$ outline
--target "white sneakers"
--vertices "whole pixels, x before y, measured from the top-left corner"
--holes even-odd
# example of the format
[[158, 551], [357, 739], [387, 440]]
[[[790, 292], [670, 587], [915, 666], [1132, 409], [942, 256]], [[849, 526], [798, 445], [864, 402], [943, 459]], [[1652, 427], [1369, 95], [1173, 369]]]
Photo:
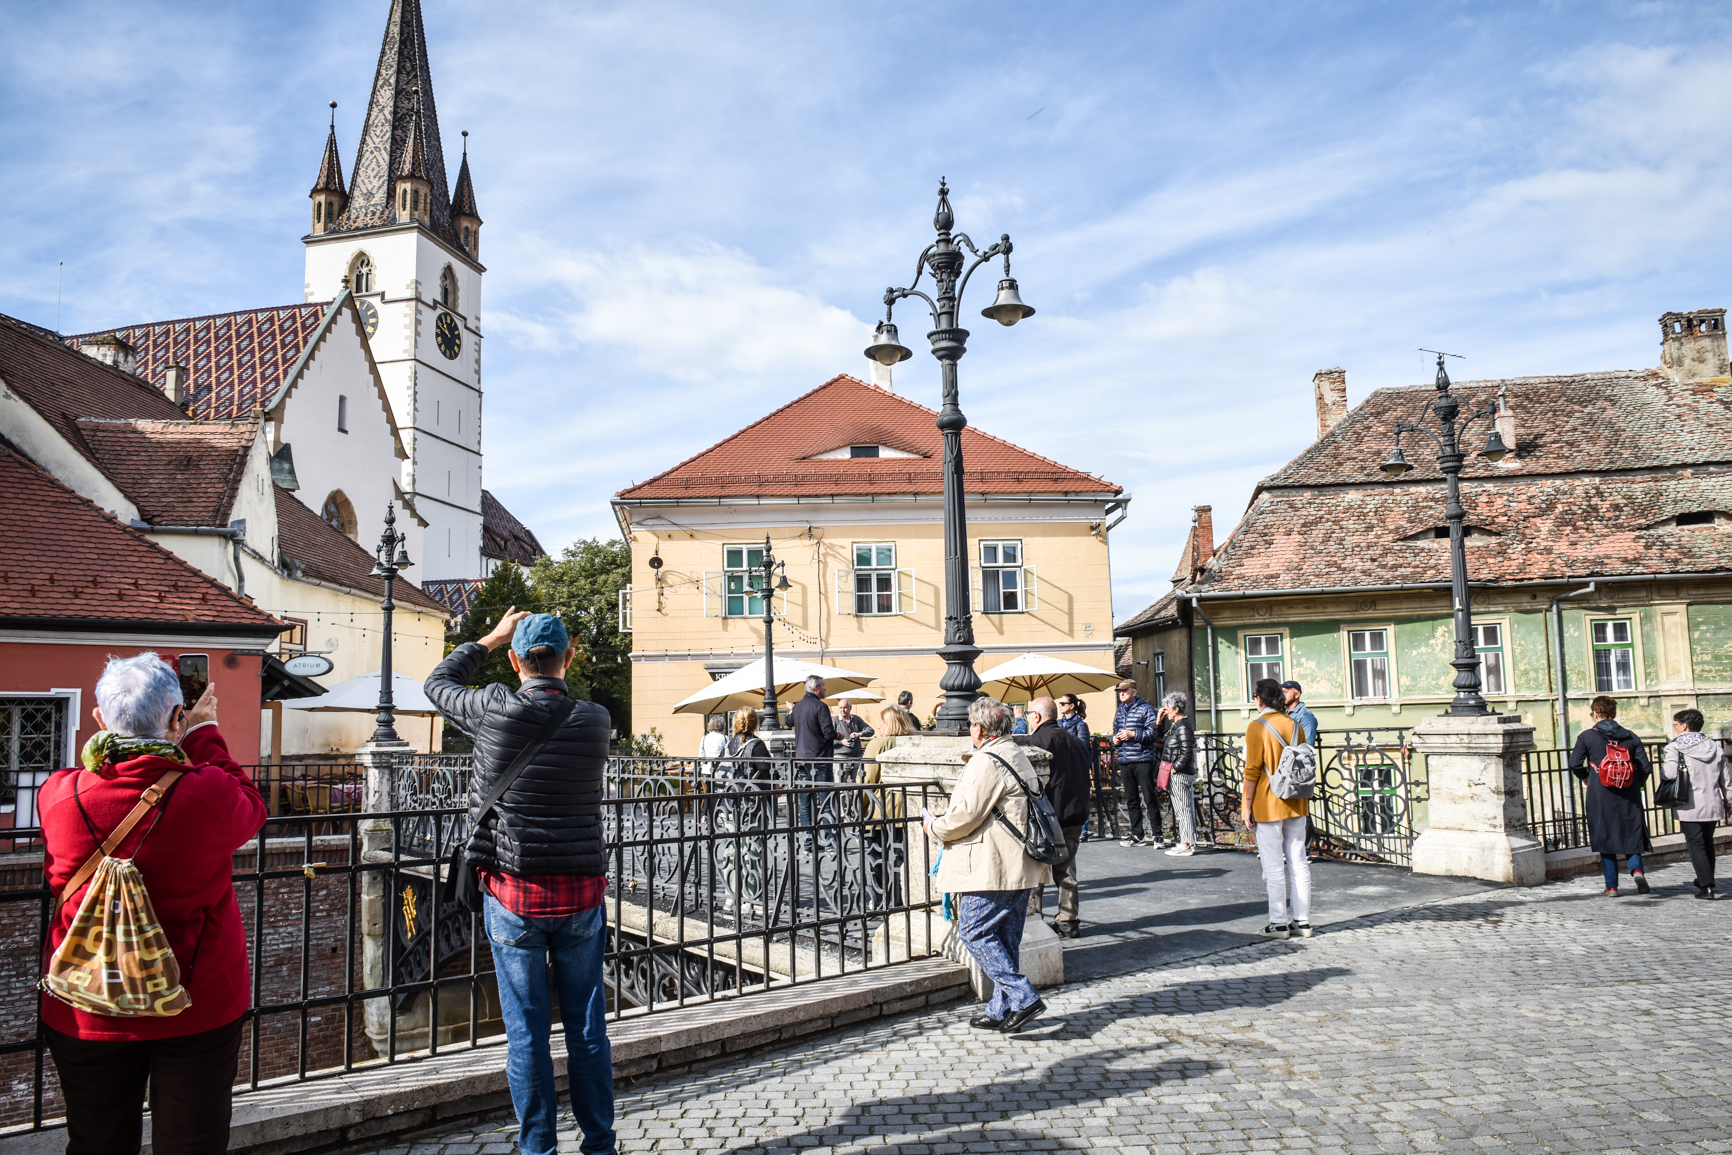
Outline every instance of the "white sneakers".
[[1169, 856], [1191, 856], [1195, 853], [1194, 847], [1188, 844], [1180, 844], [1164, 852]]

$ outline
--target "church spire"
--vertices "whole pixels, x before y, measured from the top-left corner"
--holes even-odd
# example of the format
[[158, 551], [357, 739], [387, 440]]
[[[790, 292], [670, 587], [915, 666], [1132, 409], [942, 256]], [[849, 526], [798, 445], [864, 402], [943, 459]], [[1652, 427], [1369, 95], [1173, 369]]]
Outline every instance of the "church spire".
[[334, 127], [334, 118], [337, 102], [333, 100], [330, 104], [332, 118], [328, 138], [315, 184], [309, 195], [313, 202], [312, 232], [316, 234], [324, 232], [333, 227], [338, 216], [343, 212], [347, 199]]
[[[459, 242], [451, 217], [449, 194], [423, 25], [420, 0], [393, 0], [359, 145], [347, 208], [337, 225], [343, 230], [375, 227], [414, 217], [448, 242]], [[427, 207], [419, 213], [398, 210], [398, 182], [411, 172], [409, 179], [426, 182]]]
[[462, 160], [450, 210], [451, 217], [462, 245], [475, 259], [479, 260], [479, 228], [483, 222], [478, 213], [467, 156], [467, 130], [463, 130], [464, 143]]

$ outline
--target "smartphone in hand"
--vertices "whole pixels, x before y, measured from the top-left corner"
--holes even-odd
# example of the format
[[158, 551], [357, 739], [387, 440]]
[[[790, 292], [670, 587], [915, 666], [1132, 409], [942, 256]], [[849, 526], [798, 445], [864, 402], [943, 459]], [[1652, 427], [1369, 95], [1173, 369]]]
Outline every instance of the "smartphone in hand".
[[200, 653], [187, 653], [178, 655], [178, 676], [183, 696], [184, 707], [190, 710], [197, 702], [209, 684], [209, 655]]

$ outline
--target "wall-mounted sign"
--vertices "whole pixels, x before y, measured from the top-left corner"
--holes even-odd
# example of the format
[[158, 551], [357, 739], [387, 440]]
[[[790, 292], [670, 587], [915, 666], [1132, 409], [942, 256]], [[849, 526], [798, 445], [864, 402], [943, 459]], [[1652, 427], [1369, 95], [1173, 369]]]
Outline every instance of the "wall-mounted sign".
[[316, 654], [301, 654], [286, 660], [283, 665], [292, 674], [304, 677], [319, 677], [332, 671], [334, 665], [328, 657]]

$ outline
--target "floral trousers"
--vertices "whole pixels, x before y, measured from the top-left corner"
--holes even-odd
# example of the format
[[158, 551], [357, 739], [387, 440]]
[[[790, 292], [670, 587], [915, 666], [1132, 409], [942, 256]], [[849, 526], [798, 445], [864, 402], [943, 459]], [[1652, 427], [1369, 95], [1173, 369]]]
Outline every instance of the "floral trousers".
[[1039, 998], [1032, 984], [1019, 972], [1020, 947], [1029, 904], [1030, 891], [1025, 890], [966, 892], [959, 895], [958, 937], [985, 974], [993, 981], [994, 989], [985, 1012], [991, 1018], [1003, 1018], [1036, 1002]]

